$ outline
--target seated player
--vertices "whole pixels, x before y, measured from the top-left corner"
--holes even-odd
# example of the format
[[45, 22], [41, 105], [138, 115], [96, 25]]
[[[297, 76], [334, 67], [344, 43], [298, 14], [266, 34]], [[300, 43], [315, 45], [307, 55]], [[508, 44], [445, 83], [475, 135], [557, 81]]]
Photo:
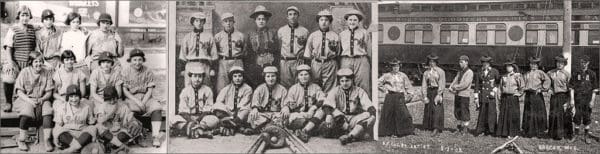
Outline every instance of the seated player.
[[340, 136], [339, 139], [342, 145], [349, 143], [356, 139], [360, 138], [368, 128], [372, 128], [375, 121], [376, 111], [372, 104], [372, 103], [367, 94], [363, 89], [353, 84], [353, 80], [354, 76], [351, 69], [345, 68], [341, 68], [337, 73], [339, 84], [330, 91], [328, 93], [322, 108], [326, 115], [325, 122], [321, 124], [321, 133], [326, 137], [336, 137], [344, 133], [345, 135]]
[[142, 123], [134, 117], [134, 113], [128, 108], [126, 104], [117, 102], [117, 98], [116, 89], [112, 86], [108, 86], [104, 88], [103, 92], [104, 103], [96, 105], [93, 111], [97, 118], [98, 140], [105, 145], [106, 151], [119, 151], [128, 149], [127, 145], [137, 138], [142, 136]]
[[276, 67], [272, 66], [268, 66], [263, 69], [263, 73], [265, 82], [257, 87], [254, 92], [252, 98], [252, 110], [249, 115], [248, 121], [251, 125], [252, 131], [242, 132], [248, 135], [256, 133], [266, 126], [267, 124], [271, 124], [282, 125], [283, 121], [281, 114], [281, 103], [287, 94], [286, 88], [278, 82], [278, 71]]
[[325, 115], [320, 108], [322, 105], [325, 98], [325, 95], [320, 87], [316, 84], [311, 82], [311, 67], [307, 65], [300, 65], [296, 68], [298, 83], [294, 84], [289, 90], [282, 104], [282, 114], [283, 118], [287, 124], [286, 125], [289, 129], [298, 130], [298, 136], [303, 142], [308, 142], [309, 137], [308, 133], [321, 123]]
[[212, 138], [212, 130], [216, 128], [219, 120], [216, 116], [211, 114], [213, 103], [213, 94], [211, 88], [204, 84], [204, 80], [206, 76], [205, 70], [201, 67], [193, 67], [188, 70], [188, 74], [191, 84], [187, 84], [180, 94], [179, 110], [178, 114], [173, 117], [171, 128], [173, 130], [171, 136], [179, 136], [184, 135], [189, 137], [187, 138], [197, 138], [201, 137], [208, 138]]
[[233, 66], [228, 73], [231, 83], [224, 87], [219, 93], [216, 99], [215, 106], [221, 104], [226, 106], [226, 111], [232, 114], [219, 114], [217, 115], [221, 121], [220, 131], [216, 133], [225, 136], [234, 135], [236, 131], [243, 132], [247, 132], [251, 131], [250, 126], [248, 122], [248, 116], [250, 112], [250, 99], [253, 91], [251, 87], [244, 82], [244, 72], [243, 67]]
[[16, 100], [14, 102], [14, 108], [17, 112], [19, 117], [19, 127], [20, 129], [17, 141], [18, 148], [22, 151], [28, 151], [29, 149], [25, 141], [28, 137], [26, 132], [33, 122], [36, 126], [41, 123], [43, 128], [44, 138], [43, 140], [47, 151], [52, 151], [53, 148], [50, 144], [50, 140], [52, 128], [52, 121], [53, 109], [50, 100], [54, 86], [51, 76], [51, 73], [44, 68], [44, 64], [43, 55], [39, 52], [33, 52], [28, 55], [28, 66], [21, 71], [15, 81], [15, 89], [17, 96]]
[[85, 103], [89, 103], [86, 99], [82, 98], [85, 96], [87, 79], [84, 73], [80, 69], [75, 69], [74, 65], [76, 62], [76, 58], [74, 53], [70, 50], [64, 50], [60, 58], [62, 63], [56, 68], [58, 68], [54, 73], [53, 78], [55, 89], [53, 96], [54, 100], [53, 105], [54, 110], [56, 110], [62, 106], [67, 102], [65, 98], [67, 94], [66, 94], [68, 86], [75, 85], [79, 87], [80, 95], [80, 102]]
[[65, 95], [63, 99], [66, 100], [66, 104], [60, 106], [55, 108], [56, 114], [54, 118], [56, 125], [53, 130], [53, 134], [56, 134], [55, 142], [59, 149], [65, 149], [61, 152], [70, 153], [75, 152], [93, 141], [93, 139], [97, 131], [93, 124], [95, 124], [96, 120], [93, 114], [93, 110], [90, 105], [81, 102], [81, 94], [79, 85], [69, 85], [65, 91]]
[[90, 100], [93, 107], [104, 103], [106, 98], [103, 98], [104, 89], [109, 86], [116, 87], [116, 98], [121, 96], [122, 92], [122, 80], [119, 79], [119, 72], [117, 72], [113, 66], [114, 62], [110, 56], [110, 52], [102, 52], [98, 57], [97, 63], [99, 63], [99, 67], [93, 70], [90, 76], [89, 85], [90, 83]]
[[154, 89], [156, 86], [153, 73], [144, 63], [146, 60], [144, 52], [141, 50], [136, 48], [130, 52], [127, 61], [130, 65], [121, 70], [120, 74], [120, 78], [123, 82], [123, 93], [125, 97], [125, 103], [136, 115], [145, 116], [151, 116], [151, 128], [153, 140], [152, 145], [158, 148], [161, 144], [159, 139], [162, 135], [160, 133], [162, 121], [162, 105], [152, 96]]

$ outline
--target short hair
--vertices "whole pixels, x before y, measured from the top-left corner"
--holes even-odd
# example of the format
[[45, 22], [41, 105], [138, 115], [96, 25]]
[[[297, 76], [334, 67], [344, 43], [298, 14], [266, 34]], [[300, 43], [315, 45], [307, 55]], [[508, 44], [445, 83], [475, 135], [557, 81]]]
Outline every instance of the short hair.
[[71, 21], [77, 18], [79, 19], [79, 22], [81, 25], [82, 21], [81, 16], [80, 14], [75, 12], [72, 12], [68, 14], [66, 19], [65, 21], [65, 25], [70, 25]]
[[76, 59], [76, 58], [75, 54], [71, 51], [73, 50], [67, 50], [69, 49], [65, 50], [64, 49], [63, 54], [62, 52], [60, 59], [61, 57], [61, 62], [64, 62], [64, 59], [71, 58]]
[[43, 61], [43, 54], [41, 52], [35, 51], [33, 52], [31, 52], [28, 56], [28, 61], [27, 61], [29, 66], [31, 66], [34, 60], [39, 59], [37, 58], [42, 58]]
[[33, 16], [29, 7], [25, 5], [23, 5], [18, 9], [19, 11], [17, 13], [16, 20], [20, 20], [20, 14], [24, 12], [21, 11], [26, 10], [29, 14], [31, 20], [33, 18]]
[[236, 74], [240, 73], [243, 77], [244, 76], [244, 72], [240, 70], [235, 70], [230, 72], [229, 71], [228, 76], [230, 81], [232, 82], [233, 80], [233, 75]]

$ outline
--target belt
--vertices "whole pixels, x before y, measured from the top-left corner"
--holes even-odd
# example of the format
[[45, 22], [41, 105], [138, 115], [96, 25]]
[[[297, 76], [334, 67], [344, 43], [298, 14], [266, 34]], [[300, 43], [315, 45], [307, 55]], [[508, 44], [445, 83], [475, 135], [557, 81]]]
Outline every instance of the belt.
[[333, 60], [331, 58], [325, 59], [319, 59], [315, 58], [314, 60], [317, 62], [322, 63], [327, 62]]
[[438, 89], [438, 87], [428, 87], [428, 89]]
[[220, 56], [219, 59], [224, 60], [238, 60], [242, 58], [238, 57], [230, 57]]
[[285, 60], [296, 60], [299, 58], [295, 57], [283, 57], [280, 59]]
[[366, 55], [356, 55], [352, 56], [348, 55], [342, 55], [342, 57], [351, 58], [359, 58], [366, 57]]

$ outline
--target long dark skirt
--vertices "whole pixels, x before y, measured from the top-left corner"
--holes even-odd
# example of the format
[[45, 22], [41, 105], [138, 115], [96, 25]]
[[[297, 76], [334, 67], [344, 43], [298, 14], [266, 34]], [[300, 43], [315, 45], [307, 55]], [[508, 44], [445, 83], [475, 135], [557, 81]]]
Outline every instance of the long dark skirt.
[[478, 115], [476, 131], [478, 133], [483, 133], [492, 134], [495, 132], [496, 128], [497, 117], [496, 104], [496, 100], [494, 99], [483, 97], [485, 98], [480, 98], [480, 104], [479, 115]]
[[434, 101], [437, 94], [437, 88], [428, 88], [427, 91], [427, 97], [429, 101], [424, 107], [423, 124], [423, 128], [427, 130], [443, 130], [444, 126], [444, 107], [442, 103], [435, 105]]
[[545, 103], [544, 102], [543, 95], [540, 93], [530, 92], [526, 92], [524, 107], [522, 127], [524, 132], [524, 135], [530, 137], [542, 137], [547, 128], [548, 122]]
[[520, 129], [520, 113], [519, 98], [511, 94], [502, 94], [501, 99], [499, 110], [499, 115], [496, 133], [497, 136], [514, 136], [519, 135]]
[[557, 93], [551, 96], [550, 102], [549, 125], [549, 129], [548, 133], [551, 138], [557, 139], [561, 139], [565, 137], [569, 137], [572, 133], [572, 116], [571, 112], [565, 112], [563, 105], [567, 103], [570, 98], [567, 92]]
[[383, 106], [382, 111], [381, 120], [379, 124], [379, 136], [389, 136], [393, 135], [398, 136], [404, 136], [409, 135], [414, 133], [414, 129], [412, 121], [413, 121], [412, 117], [406, 106], [405, 101], [404, 95], [400, 93], [391, 93], [386, 95]]

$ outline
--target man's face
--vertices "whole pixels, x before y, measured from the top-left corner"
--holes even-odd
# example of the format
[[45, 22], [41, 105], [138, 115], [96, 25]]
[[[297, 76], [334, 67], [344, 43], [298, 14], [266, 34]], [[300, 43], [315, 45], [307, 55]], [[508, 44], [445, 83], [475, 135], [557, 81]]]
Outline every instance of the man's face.
[[241, 85], [243, 82], [243, 77], [242, 73], [234, 73], [232, 76], [232, 82], [237, 85]]
[[310, 78], [310, 73], [307, 71], [300, 71], [298, 74], [298, 79], [301, 84], [307, 84], [309, 82]]
[[324, 17], [320, 17], [318, 21], [318, 22], [320, 29], [328, 29], [331, 23], [329, 19], [330, 18]]
[[257, 28], [262, 28], [266, 27], [266, 22], [267, 24], [268, 19], [264, 14], [260, 14], [256, 16], [255, 21]]
[[287, 14], [288, 23], [292, 24], [296, 24], [298, 21], [299, 13], [297, 11], [293, 10], [289, 10], [288, 9]]
[[130, 62], [131, 67], [135, 69], [136, 70], [138, 70], [142, 68], [144, 62], [144, 58], [140, 56], [133, 56], [135, 57], [131, 57]]
[[224, 20], [223, 21], [223, 26], [226, 31], [228, 31], [232, 30], [235, 22], [233, 19], [234, 18], [228, 18]]
[[197, 29], [202, 29], [204, 24], [205, 24], [205, 20], [199, 19], [195, 19], [193, 22], [193, 26]]
[[271, 86], [275, 85], [277, 81], [277, 77], [276, 73], [265, 73], [265, 83], [270, 86]]
[[191, 74], [190, 79], [191, 82], [194, 87], [200, 87], [201, 83], [202, 84], [204, 76], [204, 74]]
[[580, 62], [581, 68], [586, 69], [588, 68], [589, 64], [589, 62], [582, 60]]
[[45, 18], [42, 22], [45, 28], [49, 28], [53, 26], [54, 22], [54, 18], [52, 17], [48, 17], [50, 18]]
[[339, 80], [340, 82], [340, 86], [343, 88], [341, 89], [345, 89], [346, 90], [351, 88], [353, 83], [351, 82], [353, 82], [351, 78], [344, 76], [345, 77], [341, 77]]
[[346, 21], [348, 25], [349, 28], [351, 29], [355, 29], [357, 26], [358, 28], [359, 20], [357, 15], [350, 15], [347, 19]]

